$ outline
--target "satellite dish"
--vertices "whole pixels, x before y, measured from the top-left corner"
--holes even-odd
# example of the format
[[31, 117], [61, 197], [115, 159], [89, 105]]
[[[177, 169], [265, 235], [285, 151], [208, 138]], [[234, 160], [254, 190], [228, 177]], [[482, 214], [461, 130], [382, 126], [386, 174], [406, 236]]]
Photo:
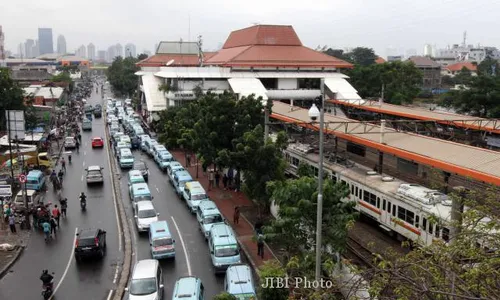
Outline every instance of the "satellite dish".
[[166, 66], [169, 66], [173, 64], [175, 60], [173, 59], [169, 60], [166, 64]]

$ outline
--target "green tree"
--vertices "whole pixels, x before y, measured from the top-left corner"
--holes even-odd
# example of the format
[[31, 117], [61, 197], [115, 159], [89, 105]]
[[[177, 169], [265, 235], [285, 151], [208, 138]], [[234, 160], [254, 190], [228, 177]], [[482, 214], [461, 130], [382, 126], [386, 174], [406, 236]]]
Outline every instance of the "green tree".
[[73, 80], [71, 79], [70, 74], [68, 71], [62, 71], [57, 75], [53, 75], [50, 80], [52, 82], [64, 82], [70, 84], [71, 84]]
[[[305, 252], [314, 251], [314, 245], [310, 242], [315, 240], [317, 208], [317, 179], [310, 177], [302, 177], [283, 181], [268, 182], [268, 188], [271, 193], [272, 198], [279, 207], [278, 219], [272, 221], [271, 225], [265, 228], [266, 236], [277, 241], [286, 251], [289, 257]], [[323, 198], [323, 246], [328, 245], [336, 252], [344, 251], [349, 226], [356, 218], [357, 214], [353, 210], [356, 203], [340, 201], [349, 195], [348, 187], [341, 183], [334, 183], [327, 179], [324, 183]]]
[[[416, 248], [405, 256], [395, 256], [380, 258], [376, 269], [371, 271], [370, 282], [372, 296], [379, 296], [390, 291], [393, 299], [500, 299], [500, 263], [499, 259], [500, 239], [500, 225], [498, 215], [500, 207], [498, 200], [498, 189], [491, 189], [475, 195], [461, 195], [455, 192], [449, 195], [454, 200], [468, 208], [461, 215], [462, 221], [439, 222], [440, 227], [458, 228], [450, 233], [450, 243], [436, 242], [429, 246]], [[481, 199], [480, 204], [475, 198]]]
[[325, 51], [323, 51], [323, 53], [336, 58], [348, 61], [350, 60], [350, 57], [348, 57], [344, 55], [344, 51], [340, 49], [335, 49], [329, 48]]
[[473, 79], [472, 73], [469, 69], [464, 66], [461, 70], [461, 71], [456, 74], [454, 78], [455, 84], [460, 84], [468, 86], [471, 83]]
[[479, 75], [473, 78], [467, 88], [451, 91], [444, 96], [443, 99], [442, 104], [447, 107], [452, 107], [460, 113], [470, 114], [474, 116], [489, 118], [496, 118], [500, 117], [500, 77], [494, 77], [487, 75]]
[[9, 70], [5, 68], [0, 68], [0, 128], [2, 131], [6, 130], [6, 110], [20, 110], [24, 109], [24, 92], [12, 78]]
[[498, 61], [499, 60], [494, 59], [489, 56], [487, 56], [478, 66], [478, 75], [493, 75], [493, 76], [499, 73], [500, 71], [500, 65]]
[[223, 292], [218, 294], [212, 299], [215, 300], [237, 300], [237, 298], [233, 295], [226, 292]]
[[352, 51], [343, 54], [344, 58], [351, 62], [357, 66], [367, 66], [375, 64], [375, 60], [377, 59], [377, 56], [372, 48], [362, 47], [357, 47], [353, 49], [352, 50]]
[[279, 261], [273, 260], [268, 260], [259, 268], [260, 280], [260, 284], [258, 287], [258, 298], [262, 300], [284, 300], [288, 299], [288, 290], [284, 288], [277, 288], [276, 285], [280, 277], [283, 281], [287, 278], [287, 274], [285, 268], [281, 265]]
[[115, 94], [122, 97], [132, 97], [136, 91], [138, 83], [138, 79], [135, 73], [140, 69], [136, 64], [138, 61], [138, 59], [133, 57], [129, 57], [123, 58], [120, 56], [114, 59], [111, 66], [107, 70], [107, 76], [110, 83]]
[[143, 60], [149, 57], [148, 56], [148, 55], [144, 53], [140, 53], [142, 54], [139, 54], [137, 58], [139, 62], [140, 61]]

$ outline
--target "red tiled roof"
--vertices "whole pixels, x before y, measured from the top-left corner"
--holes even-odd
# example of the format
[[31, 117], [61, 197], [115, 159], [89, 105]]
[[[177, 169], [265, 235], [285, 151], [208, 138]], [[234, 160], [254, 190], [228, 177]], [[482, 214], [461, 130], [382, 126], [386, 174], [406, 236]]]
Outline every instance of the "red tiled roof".
[[264, 25], [258, 25], [232, 32], [221, 50], [204, 62], [209, 65], [232, 66], [259, 67], [307, 67], [352, 68], [352, 64], [346, 62], [340, 59], [333, 57], [303, 46], [294, 30], [292, 26]]
[[464, 67], [471, 71], [477, 71], [477, 65], [474, 64], [470, 62], [461, 62], [453, 64], [447, 66], [446, 69], [453, 72], [456, 71], [461, 71], [463, 67]]
[[386, 62], [386, 61], [385, 59], [381, 57], [377, 57], [377, 59], [375, 61], [376, 64], [382, 64]]
[[[143, 60], [138, 62], [137, 65], [141, 67], [156, 67], [165, 66], [165, 64], [171, 60], [174, 60], [174, 63], [170, 66], [198, 66], [199, 62], [198, 59], [198, 55], [188, 54], [156, 54]], [[213, 56], [217, 52], [204, 52], [204, 59], [205, 61]]]

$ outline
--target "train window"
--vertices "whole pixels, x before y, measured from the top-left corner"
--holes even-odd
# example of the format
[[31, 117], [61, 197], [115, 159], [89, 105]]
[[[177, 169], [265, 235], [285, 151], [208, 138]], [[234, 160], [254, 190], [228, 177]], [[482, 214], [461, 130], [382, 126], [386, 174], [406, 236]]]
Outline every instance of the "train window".
[[383, 199], [383, 206], [382, 208], [385, 212], [386, 208], [386, 201], [387, 200]]
[[293, 157], [292, 156], [291, 164], [296, 167], [300, 166], [299, 165], [299, 160], [297, 158]]
[[355, 190], [355, 194], [357, 198], [358, 195], [358, 188], [356, 185]]
[[423, 230], [427, 230], [427, 219], [426, 218], [422, 218], [422, 224]]
[[449, 236], [450, 232], [448, 228], [444, 227], [443, 226], [442, 233], [442, 239], [446, 242], [450, 241], [449, 240]]
[[397, 210], [397, 209], [395, 204], [394, 203], [393, 208], [392, 214], [395, 218]]
[[343, 180], [341, 180], [341, 184], [345, 186], [347, 186], [347, 182]]
[[434, 226], [433, 222], [429, 222], [429, 226], [428, 230], [429, 234], [433, 235], [431, 234], [433, 234], [433, 230]]
[[435, 230], [435, 237], [439, 238], [440, 234], [440, 228], [437, 224]]
[[363, 198], [364, 201], [374, 206], [378, 205], [377, 204], [376, 200], [376, 196], [373, 194], [367, 191], [364, 191]]
[[398, 218], [404, 221], [409, 224], [413, 225], [414, 223], [414, 216], [415, 216], [413, 212], [402, 207], [398, 207]]
[[388, 211], [387, 209], [388, 213], [391, 213], [391, 203], [392, 202], [388, 201]]
[[415, 227], [418, 228], [420, 227], [420, 222], [419, 224], [420, 219], [419, 215], [416, 215], [415, 218]]
[[351, 185], [351, 194], [355, 195], [354, 194], [354, 189], [355, 191], [354, 186], [355, 185]]
[[319, 169], [315, 167], [314, 168], [314, 176], [317, 177], [319, 176]]
[[376, 200], [377, 202], [377, 208], [380, 208], [380, 198], [379, 197], [375, 198], [378, 200]]

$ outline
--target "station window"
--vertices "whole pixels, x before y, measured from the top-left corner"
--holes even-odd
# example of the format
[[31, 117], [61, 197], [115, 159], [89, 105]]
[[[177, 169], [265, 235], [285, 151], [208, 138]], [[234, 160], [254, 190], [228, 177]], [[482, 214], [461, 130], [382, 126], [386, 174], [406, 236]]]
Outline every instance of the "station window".
[[377, 204], [376, 198], [375, 194], [373, 194], [367, 191], [364, 191], [363, 198], [364, 201], [374, 206], [378, 205]]
[[355, 193], [355, 186], [353, 185], [351, 185], [351, 194], [355, 195], [354, 191]]
[[292, 157], [291, 162], [292, 165], [296, 167], [298, 167], [300, 162], [299, 159], [298, 159], [294, 157]]
[[347, 142], [347, 146], [346, 148], [348, 152], [364, 157], [365, 157], [366, 153], [366, 147], [361, 145], [356, 144], [351, 142]]
[[433, 234], [434, 224], [433, 222], [429, 222], [429, 226], [428, 230], [429, 234], [433, 235], [431, 234]]
[[380, 208], [380, 199], [378, 196], [376, 202], [377, 200], [377, 208]]
[[391, 213], [391, 203], [392, 202], [388, 201], [388, 210], [387, 208], [388, 213]]
[[355, 196], [358, 197], [358, 188], [356, 185], [355, 190]]
[[440, 234], [440, 228], [437, 224], [435, 230], [435, 237], [439, 238]]
[[336, 183], [337, 181], [336, 175], [334, 172], [331, 176], [331, 179], [333, 183]]

